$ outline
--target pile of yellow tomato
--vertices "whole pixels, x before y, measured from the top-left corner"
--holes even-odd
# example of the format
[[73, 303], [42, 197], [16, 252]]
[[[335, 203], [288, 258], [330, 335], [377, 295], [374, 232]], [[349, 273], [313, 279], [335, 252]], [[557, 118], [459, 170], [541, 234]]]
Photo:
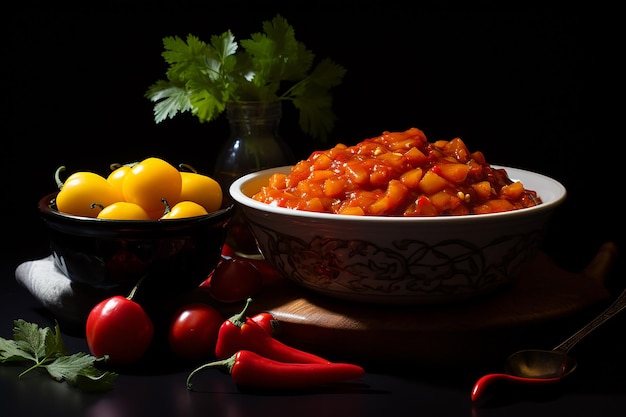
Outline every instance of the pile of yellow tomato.
[[195, 172], [182, 171], [161, 158], [149, 157], [139, 162], [118, 166], [112, 170], [107, 177], [91, 172], [83, 171], [73, 173], [62, 183], [59, 178], [59, 173], [66, 168], [60, 167], [57, 171], [56, 176], [59, 189], [56, 199], [57, 211], [71, 215], [103, 219], [124, 220], [148, 220], [184, 218], [205, 215], [221, 208], [223, 196], [221, 186], [211, 177]]

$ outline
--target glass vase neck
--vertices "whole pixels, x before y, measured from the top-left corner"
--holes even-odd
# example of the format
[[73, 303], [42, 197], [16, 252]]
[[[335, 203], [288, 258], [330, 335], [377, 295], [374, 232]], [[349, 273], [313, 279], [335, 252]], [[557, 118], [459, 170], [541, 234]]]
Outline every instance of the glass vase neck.
[[216, 161], [215, 174], [225, 190], [237, 178], [248, 173], [279, 166], [293, 164], [294, 160], [293, 153], [280, 136], [279, 129], [282, 113], [282, 104], [279, 100], [274, 102], [236, 102], [228, 103], [226, 107], [226, 115], [229, 125], [230, 133], [227, 141], [223, 144]]
[[[233, 202], [228, 190], [233, 181], [239, 177], [249, 173], [279, 166], [290, 165], [294, 163], [294, 156], [291, 150], [279, 134], [279, 127], [282, 114], [282, 104], [279, 100], [274, 102], [236, 102], [228, 103], [226, 107], [226, 117], [229, 124], [230, 134], [217, 156], [214, 173], [214, 177], [220, 184], [224, 192], [224, 200], [229, 203]], [[229, 224], [226, 239], [227, 243], [238, 252], [247, 254], [258, 253], [255, 240], [248, 228], [247, 223], [240, 211], [236, 209], [235, 214]]]
[[244, 102], [230, 102], [226, 104], [226, 116], [231, 124], [248, 123], [255, 125], [274, 125], [277, 127], [282, 115], [282, 103], [279, 101], [266, 102], [254, 101], [248, 101]]

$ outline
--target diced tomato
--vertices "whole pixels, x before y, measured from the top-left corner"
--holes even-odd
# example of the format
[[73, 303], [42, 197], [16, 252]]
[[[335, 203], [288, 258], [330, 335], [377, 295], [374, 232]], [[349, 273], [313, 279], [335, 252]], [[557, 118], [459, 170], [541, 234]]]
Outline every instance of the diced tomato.
[[256, 200], [281, 207], [303, 210], [335, 213], [349, 215], [390, 215], [421, 216], [478, 214], [505, 211], [528, 207], [542, 203], [534, 190], [528, 190], [519, 182], [511, 183], [505, 170], [494, 168], [487, 163], [481, 151], [470, 152], [461, 138], [428, 142], [424, 133], [415, 127], [405, 131], [395, 132], [385, 131], [379, 136], [366, 139], [356, 145], [348, 146], [340, 143], [327, 150], [314, 152], [306, 159], [294, 164], [289, 174], [275, 174], [269, 179], [269, 183], [252, 197]]

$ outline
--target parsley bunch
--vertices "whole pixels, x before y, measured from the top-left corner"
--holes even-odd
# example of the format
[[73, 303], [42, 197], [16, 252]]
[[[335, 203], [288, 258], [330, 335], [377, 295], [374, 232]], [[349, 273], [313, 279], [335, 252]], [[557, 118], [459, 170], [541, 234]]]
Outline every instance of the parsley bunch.
[[60, 382], [66, 381], [70, 385], [75, 386], [86, 391], [102, 391], [111, 389], [117, 376], [115, 372], [102, 371], [95, 366], [96, 362], [105, 360], [105, 358], [97, 358], [82, 352], [69, 355], [62, 339], [58, 323], [53, 331], [50, 327], [41, 328], [36, 324], [19, 319], [14, 321], [14, 340], [0, 338], [0, 363], [19, 362], [33, 363], [30, 367], [20, 373], [20, 377], [35, 369], [45, 369], [52, 378]]
[[163, 38], [165, 51], [161, 54], [169, 66], [166, 73], [167, 79], [158, 81], [150, 86], [145, 96], [154, 102], [154, 119], [158, 123], [179, 113], [190, 111], [202, 122], [212, 121], [222, 114], [228, 102], [290, 100], [299, 112], [299, 124], [303, 131], [325, 142], [329, 133], [333, 129], [335, 119], [332, 109], [332, 96], [329, 89], [340, 84], [346, 71], [343, 67], [326, 58], [314, 66], [315, 55], [296, 39], [294, 29], [278, 14], [273, 20], [263, 22], [263, 33], [253, 33], [250, 39], [242, 39], [238, 44], [230, 29], [219, 36], [213, 34], [209, 45], [190, 33], [185, 40], [176, 36]]

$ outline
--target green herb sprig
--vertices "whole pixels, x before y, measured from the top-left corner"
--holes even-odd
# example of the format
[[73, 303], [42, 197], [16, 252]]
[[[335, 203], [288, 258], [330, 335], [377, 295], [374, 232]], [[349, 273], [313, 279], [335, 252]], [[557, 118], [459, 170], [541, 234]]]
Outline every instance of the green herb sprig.
[[61, 335], [58, 322], [55, 326], [54, 330], [49, 327], [41, 328], [36, 324], [19, 319], [14, 321], [13, 340], [0, 338], [0, 363], [19, 363], [23, 362], [32, 365], [19, 374], [20, 378], [35, 369], [45, 369], [52, 378], [60, 382], [65, 382], [80, 389], [91, 392], [104, 391], [111, 389], [118, 374], [112, 372], [100, 370], [95, 366], [97, 362], [105, 361], [107, 357], [97, 358], [82, 352], [69, 355]]
[[346, 72], [342, 66], [327, 58], [314, 65], [315, 55], [296, 39], [293, 27], [278, 14], [273, 20], [263, 22], [263, 33], [253, 33], [249, 39], [242, 39], [238, 44], [230, 29], [220, 35], [212, 35], [209, 45], [190, 33], [185, 40], [177, 36], [163, 38], [164, 49], [162, 56], [169, 65], [166, 75], [167, 79], [158, 81], [149, 87], [145, 95], [154, 103], [154, 119], [158, 123], [181, 112], [190, 112], [202, 122], [212, 121], [222, 114], [228, 102], [258, 101], [267, 102], [282, 100], [290, 101], [299, 112], [299, 125], [303, 131], [325, 142], [334, 125], [335, 117], [332, 108], [332, 97], [330, 90], [341, 83]]

